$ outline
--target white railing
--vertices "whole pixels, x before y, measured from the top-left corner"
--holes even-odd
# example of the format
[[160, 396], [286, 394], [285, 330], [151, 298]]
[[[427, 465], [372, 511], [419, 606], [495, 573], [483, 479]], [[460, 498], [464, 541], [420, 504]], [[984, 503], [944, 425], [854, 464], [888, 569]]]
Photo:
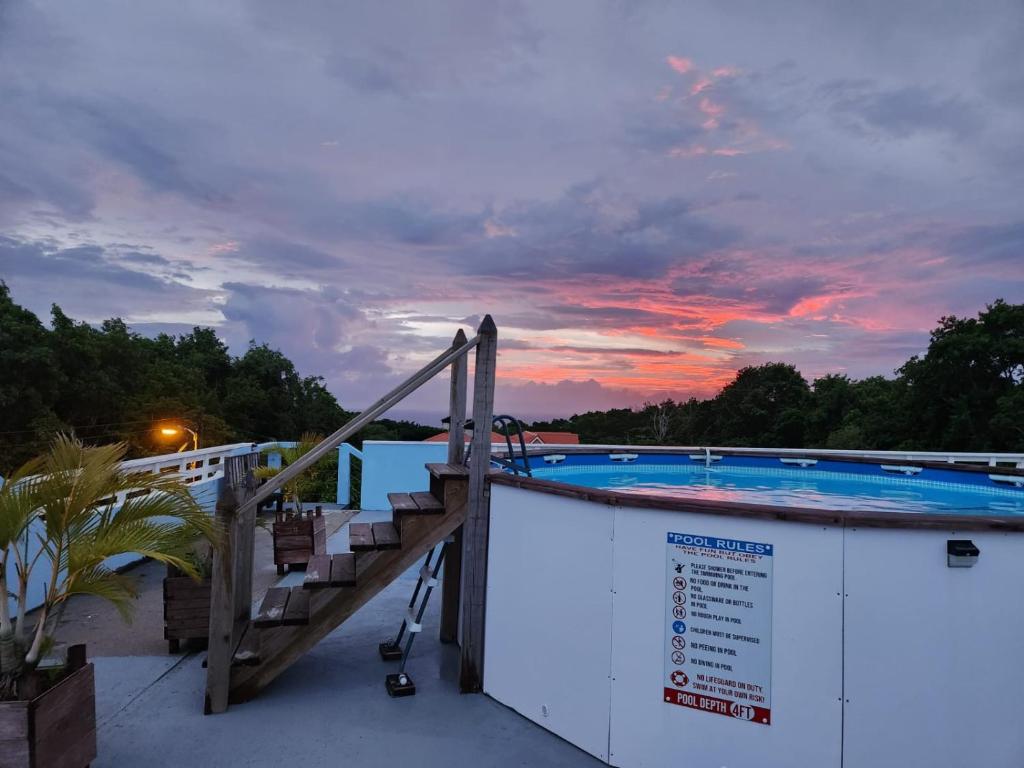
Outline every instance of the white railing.
[[187, 484], [208, 480], [218, 479], [223, 476], [223, 463], [225, 458], [258, 450], [263, 446], [253, 443], [238, 443], [130, 460], [122, 463], [122, 469], [131, 472], [144, 472], [158, 474], [171, 474], [183, 479]]

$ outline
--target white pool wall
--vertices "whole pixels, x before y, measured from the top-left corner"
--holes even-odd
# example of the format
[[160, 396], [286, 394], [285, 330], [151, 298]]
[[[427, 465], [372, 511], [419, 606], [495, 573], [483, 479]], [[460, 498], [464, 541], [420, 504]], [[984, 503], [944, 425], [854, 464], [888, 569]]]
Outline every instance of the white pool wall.
[[[486, 693], [613, 766], [625, 766], [878, 768], [901, 766], [1016, 768], [1024, 764], [1024, 729], [1020, 728], [1018, 701], [1024, 688], [1024, 611], [1018, 592], [1024, 580], [1023, 534], [952, 530], [860, 529], [604, 504], [496, 484], [492, 485], [484, 675]], [[771, 543], [775, 546], [772, 603], [771, 725], [761, 725], [664, 703], [665, 535], [669, 530]], [[946, 540], [970, 538], [982, 551], [974, 568], [947, 568]]]

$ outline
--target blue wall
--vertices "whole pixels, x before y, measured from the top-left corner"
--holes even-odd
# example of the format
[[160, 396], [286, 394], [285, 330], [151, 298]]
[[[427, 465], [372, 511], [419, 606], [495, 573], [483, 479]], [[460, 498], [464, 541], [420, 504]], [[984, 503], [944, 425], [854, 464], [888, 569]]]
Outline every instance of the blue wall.
[[[447, 443], [365, 441], [362, 450], [362, 478], [360, 508], [367, 510], [390, 510], [387, 498], [387, 492], [409, 492], [429, 489], [429, 475], [425, 468], [426, 463], [447, 461]], [[342, 460], [348, 460], [343, 454]], [[340, 499], [338, 503], [346, 503]]]

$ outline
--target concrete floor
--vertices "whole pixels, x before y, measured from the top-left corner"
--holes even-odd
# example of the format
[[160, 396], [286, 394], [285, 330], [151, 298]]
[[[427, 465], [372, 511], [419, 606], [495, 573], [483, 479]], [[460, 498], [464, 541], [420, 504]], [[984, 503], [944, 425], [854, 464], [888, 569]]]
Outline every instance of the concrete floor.
[[[376, 643], [396, 633], [415, 583], [418, 569], [411, 569], [306, 655], [255, 700], [215, 716], [202, 715], [205, 676], [201, 653], [170, 657], [163, 645], [155, 655], [105, 655], [89, 650], [96, 665], [99, 754], [93, 768], [184, 766], [394, 766], [601, 766], [597, 760], [484, 695], [460, 695], [457, 689], [458, 649], [438, 643], [438, 600], [431, 601], [407, 668], [417, 687], [416, 696], [392, 700], [384, 690], [384, 674], [397, 669], [397, 663], [381, 662]], [[343, 529], [328, 541], [329, 552], [347, 551], [347, 530]], [[364, 512], [357, 518], [366, 523], [390, 518], [389, 514]], [[299, 583], [302, 574], [286, 575], [284, 583]], [[123, 643], [122, 648], [144, 648], [145, 644]]]

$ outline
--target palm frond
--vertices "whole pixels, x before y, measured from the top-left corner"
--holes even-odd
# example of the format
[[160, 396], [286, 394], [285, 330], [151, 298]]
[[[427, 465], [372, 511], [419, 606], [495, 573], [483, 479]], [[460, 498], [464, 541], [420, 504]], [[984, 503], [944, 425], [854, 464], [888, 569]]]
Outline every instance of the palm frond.
[[[130, 618], [132, 598], [137, 594], [133, 578], [114, 572], [104, 564], [117, 555], [132, 553], [174, 565], [190, 575], [197, 575], [188, 551], [200, 535], [218, 544], [223, 534], [215, 519], [202, 510], [181, 478], [166, 475], [124, 472], [120, 466], [126, 451], [125, 444], [89, 447], [72, 438], [59, 435], [42, 458], [20, 470], [13, 480], [0, 488], [0, 560], [15, 547], [18, 555], [35, 539], [39, 552], [15, 559], [19, 583], [24, 584], [32, 567], [38, 565], [54, 571], [43, 605], [50, 611], [48, 621], [59, 622], [62, 606], [72, 594], [91, 594], [111, 601], [126, 619]], [[32, 525], [41, 516], [43, 524]]]
[[20, 542], [25, 535], [29, 526], [38, 514], [39, 505], [34, 491], [35, 479], [17, 481], [13, 477], [0, 490], [0, 551]]

